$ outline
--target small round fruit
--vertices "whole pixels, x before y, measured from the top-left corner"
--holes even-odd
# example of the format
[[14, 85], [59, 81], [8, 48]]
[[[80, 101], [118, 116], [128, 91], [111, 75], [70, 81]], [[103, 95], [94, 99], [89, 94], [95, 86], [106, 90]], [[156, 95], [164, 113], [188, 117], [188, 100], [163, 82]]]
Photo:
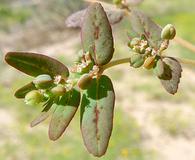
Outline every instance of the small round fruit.
[[131, 57], [130, 61], [130, 65], [135, 68], [137, 68], [141, 67], [144, 63], [144, 59], [142, 55], [138, 54], [133, 54]]
[[33, 81], [34, 85], [35, 83], [36, 88], [41, 89], [46, 89], [50, 87], [51, 87], [51, 86], [53, 83], [53, 81], [50, 75], [44, 74], [37, 76]]
[[78, 83], [77, 83], [79, 88], [83, 89], [83, 90], [87, 89], [90, 84], [92, 81], [92, 77], [88, 74], [83, 74], [78, 81]]
[[57, 86], [51, 89], [51, 93], [52, 93], [57, 96], [61, 96], [65, 94], [66, 92], [66, 88], [60, 85]]
[[161, 38], [163, 39], [170, 40], [174, 38], [176, 34], [176, 30], [174, 26], [171, 24], [167, 24], [163, 29], [161, 32]]
[[29, 92], [28, 92], [25, 97], [25, 103], [31, 105], [36, 105], [42, 102], [43, 102], [44, 98], [44, 97], [38, 90], [34, 90]]

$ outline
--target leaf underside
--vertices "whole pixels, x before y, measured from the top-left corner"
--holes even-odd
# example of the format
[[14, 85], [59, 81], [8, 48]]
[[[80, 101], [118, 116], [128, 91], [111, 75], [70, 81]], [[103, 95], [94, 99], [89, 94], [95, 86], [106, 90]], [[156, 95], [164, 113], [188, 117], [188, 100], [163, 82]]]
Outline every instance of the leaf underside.
[[112, 59], [114, 50], [113, 45], [113, 43], [112, 30], [105, 12], [101, 4], [97, 3], [93, 3], [93, 4], [89, 6], [85, 15], [84, 18], [81, 31], [81, 36], [84, 52], [88, 52], [89, 51], [97, 65], [102, 65], [106, 64]]
[[80, 122], [82, 134], [85, 145], [89, 152], [95, 156], [99, 157], [105, 154], [105, 153], [107, 149], [112, 130], [113, 122], [113, 116], [115, 97], [113, 86], [111, 81], [107, 76], [103, 75], [98, 79], [93, 79], [93, 81], [90, 85], [88, 89], [83, 92], [83, 95], [81, 105], [81, 117]]
[[69, 76], [69, 72], [67, 67], [60, 62], [55, 59], [52, 58], [41, 54], [38, 54], [26, 52], [10, 52], [6, 54], [5, 59], [6, 62], [13, 67], [31, 76], [33, 76], [35, 77], [42, 74], [48, 74], [52, 76], [61, 75], [62, 77], [66, 78]]
[[36, 89], [35, 84], [34, 86], [33, 82], [31, 82], [27, 84], [16, 91], [14, 95], [16, 98], [25, 98], [25, 95], [29, 92]]
[[62, 97], [59, 102], [58, 104], [54, 104], [55, 107], [56, 105], [56, 108], [52, 116], [51, 121], [49, 127], [49, 132], [48, 130], [49, 136], [49, 138], [52, 140], [57, 140], [63, 133], [67, 127], [74, 116], [76, 112], [80, 102], [80, 92], [75, 89], [74, 89], [70, 91], [63, 96]]
[[153, 21], [147, 16], [143, 13], [137, 9], [132, 9], [130, 17], [131, 25], [132, 25], [132, 29], [139, 35], [140, 35], [144, 34], [149, 41], [151, 45], [152, 46], [156, 49], [159, 49], [161, 42], [162, 44], [161, 33], [162, 28]]
[[165, 74], [160, 78], [159, 78], [161, 81], [161, 83], [167, 92], [171, 94], [175, 94], [177, 92], [179, 83], [180, 81], [182, 70], [182, 68], [179, 62], [175, 59], [171, 57], [165, 57], [167, 58], [163, 58], [163, 62], [165, 63]]

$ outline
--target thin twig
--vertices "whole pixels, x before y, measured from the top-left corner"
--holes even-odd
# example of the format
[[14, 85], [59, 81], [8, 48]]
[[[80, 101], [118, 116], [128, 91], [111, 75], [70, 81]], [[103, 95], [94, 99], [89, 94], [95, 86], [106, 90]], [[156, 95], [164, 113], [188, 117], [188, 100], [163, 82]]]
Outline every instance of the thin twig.
[[192, 60], [183, 58], [173, 57], [174, 58], [178, 60], [179, 62], [184, 64], [191, 65], [195, 66], [195, 60]]
[[175, 40], [174, 38], [175, 42], [176, 42], [182, 46], [190, 50], [195, 53], [195, 45], [194, 45], [188, 41], [183, 39], [183, 38], [177, 36], [176, 38], [175, 36]]

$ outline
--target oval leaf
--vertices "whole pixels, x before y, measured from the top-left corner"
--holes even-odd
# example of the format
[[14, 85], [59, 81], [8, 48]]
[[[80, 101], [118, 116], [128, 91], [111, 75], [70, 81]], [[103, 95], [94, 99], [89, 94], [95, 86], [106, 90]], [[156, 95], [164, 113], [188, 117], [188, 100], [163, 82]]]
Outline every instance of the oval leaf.
[[171, 94], [175, 94], [177, 91], [181, 76], [182, 68], [179, 62], [175, 59], [171, 57], [167, 57], [163, 59], [164, 64], [165, 62], [164, 75], [158, 79], [162, 80], [161, 81], [161, 83], [167, 92]]
[[112, 130], [113, 122], [113, 116], [115, 97], [113, 86], [111, 81], [107, 76], [103, 75], [98, 79], [94, 79], [93, 81], [87, 90], [83, 92], [83, 95], [81, 105], [81, 120], [80, 122], [83, 139], [86, 146], [89, 152], [96, 156], [100, 157], [100, 156], [104, 155], [107, 149]]
[[52, 58], [41, 54], [30, 53], [26, 52], [8, 52], [5, 57], [5, 61], [10, 65], [19, 70], [31, 76], [33, 76], [35, 77], [42, 74], [48, 74], [52, 76], [60, 75], [65, 78], [66, 78], [69, 76], [69, 72], [67, 67], [60, 62], [55, 59]]
[[33, 83], [34, 82], [31, 82], [27, 84], [16, 91], [14, 95], [16, 98], [25, 98], [25, 95], [29, 92], [36, 89], [36, 88]]
[[[79, 28], [83, 26], [82, 25], [83, 18], [85, 15], [87, 11], [87, 9], [83, 9], [83, 10], [78, 11], [72, 14], [67, 18], [65, 22], [67, 27]], [[118, 23], [122, 20], [124, 16], [124, 12], [122, 10], [118, 10], [109, 8], [110, 9], [105, 9], [108, 19], [110, 23], [110, 24], [114, 24]]]
[[52, 117], [49, 127], [49, 138], [52, 140], [57, 140], [63, 133], [67, 127], [74, 116], [76, 112], [80, 102], [80, 92], [75, 89], [73, 89], [73, 90], [67, 93], [61, 98], [58, 104], [54, 104], [56, 107], [56, 109]]
[[159, 48], [162, 41], [161, 36], [161, 30], [162, 30], [160, 26], [158, 25], [147, 16], [143, 13], [137, 9], [132, 9], [130, 19], [132, 27], [135, 32], [140, 35], [144, 34], [149, 41], [151, 45], [152, 46], [156, 49], [158, 49]]
[[114, 50], [113, 45], [113, 43], [112, 30], [105, 12], [101, 4], [97, 3], [93, 3], [88, 7], [87, 12], [85, 15], [83, 22], [81, 34], [82, 41], [84, 52], [86, 52], [90, 51], [91, 54], [94, 60], [97, 65], [102, 65], [106, 64], [112, 59]]
[[52, 99], [48, 101], [45, 106], [40, 115], [35, 118], [30, 124], [31, 127], [33, 127], [39, 124], [45, 120], [55, 111], [56, 107], [57, 106], [53, 105], [53, 99]]

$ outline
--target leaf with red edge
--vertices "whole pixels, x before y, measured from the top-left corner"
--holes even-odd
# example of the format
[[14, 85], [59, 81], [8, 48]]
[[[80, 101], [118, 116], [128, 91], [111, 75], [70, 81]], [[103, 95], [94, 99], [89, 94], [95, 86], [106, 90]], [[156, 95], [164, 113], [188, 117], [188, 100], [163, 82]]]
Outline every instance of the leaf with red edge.
[[65, 78], [66, 78], [69, 76], [69, 72], [67, 67], [63, 64], [55, 59], [41, 54], [38, 54], [26, 52], [10, 52], [6, 54], [5, 59], [6, 62], [13, 67], [31, 76], [33, 76], [35, 77], [42, 74], [48, 74], [52, 76], [60, 75]]
[[52, 140], [57, 140], [64, 132], [67, 127], [74, 116], [76, 112], [80, 102], [80, 92], [75, 89], [72, 89], [72, 90], [65, 94], [56, 105], [55, 103], [54, 106], [56, 106], [56, 110], [55, 110], [51, 119], [51, 121], [49, 127], [49, 138]]
[[[66, 19], [65, 23], [67, 27], [78, 28], [82, 27], [83, 17], [85, 16], [87, 9], [83, 9], [83, 10], [78, 11], [72, 14]], [[124, 16], [124, 12], [122, 10], [118, 10], [109, 8], [110, 9], [105, 9], [108, 19], [110, 23], [111, 24], [113, 25], [118, 23], [122, 20]]]
[[112, 130], [113, 124], [114, 105], [115, 99], [115, 95], [112, 83], [110, 79], [107, 76], [103, 75], [98, 79], [94, 78], [88, 89], [83, 92], [83, 95], [81, 103], [81, 118], [80, 122], [83, 139], [86, 146], [89, 152], [95, 156], [99, 157], [105, 154], [105, 153], [107, 149]]
[[161, 32], [162, 28], [153, 21], [147, 16], [143, 13], [137, 9], [132, 9], [130, 15], [130, 19], [132, 27], [135, 32], [140, 35], [144, 34], [149, 41], [152, 46], [156, 49], [158, 49], [159, 48], [162, 41], [161, 36]]
[[112, 59], [114, 51], [113, 45], [113, 41], [112, 30], [105, 12], [103, 8], [100, 3], [92, 3], [88, 8], [83, 21], [81, 32], [82, 45], [83, 45], [84, 52], [88, 52], [89, 51], [92, 56], [92, 57], [97, 65], [102, 65], [106, 64]]

